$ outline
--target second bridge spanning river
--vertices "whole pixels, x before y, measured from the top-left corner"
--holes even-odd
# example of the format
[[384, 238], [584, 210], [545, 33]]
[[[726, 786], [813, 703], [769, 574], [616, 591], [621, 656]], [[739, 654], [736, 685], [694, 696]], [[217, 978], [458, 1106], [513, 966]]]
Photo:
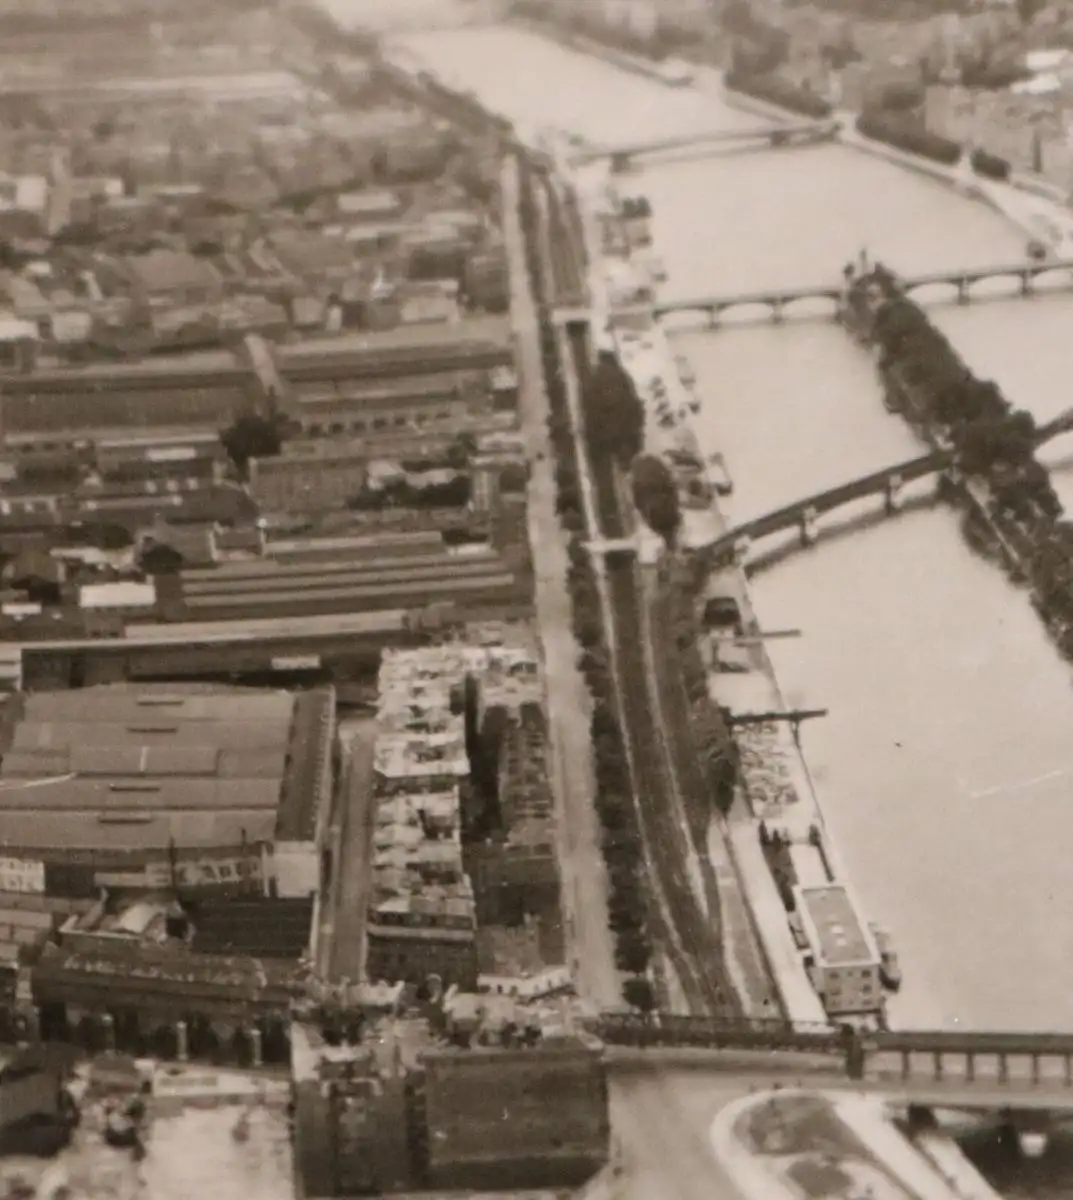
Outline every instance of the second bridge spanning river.
[[[838, 318], [846, 282], [829, 282], [810, 285], [722, 294], [700, 294], [633, 303], [614, 307], [613, 316], [618, 320], [665, 317], [673, 314], [694, 313], [706, 314], [711, 325], [717, 325], [721, 317], [735, 309], [764, 308], [767, 319], [776, 322], [784, 320], [794, 306], [808, 302], [829, 301], [831, 318]], [[1038, 282], [1050, 276], [1055, 277], [1047, 290], [1061, 286], [1073, 288], [1073, 260], [1042, 259], [937, 271], [896, 278], [900, 291], [907, 296], [926, 287], [949, 287], [957, 304], [966, 304], [976, 297], [975, 286], [983, 282], [1005, 280], [1018, 282], [1020, 296], [1028, 297], [1036, 294]], [[564, 306], [553, 313], [556, 323], [564, 325], [591, 318], [588, 309], [578, 306]], [[814, 316], [810, 310], [805, 315]]]
[[[900, 491], [909, 482], [958, 467], [953, 451], [935, 450], [919, 457], [902, 462], [814, 494], [731, 528], [702, 548], [715, 556], [731, 553], [756, 540], [796, 527], [801, 528], [803, 541], [812, 541], [812, 527], [818, 516], [870, 495], [884, 495], [888, 513], [896, 512]], [[1037, 429], [1036, 446], [1042, 445], [1062, 434], [1073, 431], [1073, 406]]]

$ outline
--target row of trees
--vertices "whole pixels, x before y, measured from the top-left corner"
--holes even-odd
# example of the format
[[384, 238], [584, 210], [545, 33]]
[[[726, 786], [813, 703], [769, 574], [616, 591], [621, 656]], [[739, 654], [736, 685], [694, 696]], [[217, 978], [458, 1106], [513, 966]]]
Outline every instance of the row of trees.
[[652, 454], [642, 454], [633, 461], [631, 476], [633, 499], [638, 512], [652, 530], [661, 536], [670, 548], [674, 548], [681, 523], [681, 512], [678, 489], [670, 470], [662, 459]]
[[697, 759], [703, 766], [708, 793], [723, 814], [728, 814], [733, 804], [740, 767], [738, 749], [724, 712], [712, 699], [708, 685], [708, 671], [700, 649], [701, 630], [698, 615], [701, 591], [706, 582], [711, 564], [707, 557], [702, 554], [686, 557], [678, 557], [664, 582], [669, 598], [669, 628], [670, 639], [682, 677], [688, 709], [688, 717]]
[[875, 313], [871, 333], [881, 352], [880, 366], [889, 387], [900, 388], [923, 423], [944, 433], [954, 445], [958, 466], [968, 474], [985, 479], [990, 487], [992, 516], [1020, 554], [1025, 575], [1033, 588], [1035, 603], [1054, 634], [1064, 655], [1073, 659], [1073, 523], [1067, 521], [1046, 469], [1037, 460], [1038, 431], [1032, 414], [1013, 408], [994, 382], [976, 379], [920, 307], [900, 294], [892, 275], [880, 267], [871, 278], [856, 285], [858, 294], [871, 285], [884, 297]]
[[594, 455], [609, 455], [625, 471], [642, 451], [644, 440], [644, 408], [631, 378], [614, 353], [601, 352], [595, 367], [585, 380], [584, 393], [587, 441]]
[[724, 79], [727, 88], [777, 105], [808, 117], [823, 118], [831, 114], [832, 106], [823, 98], [808, 90], [799, 87], [769, 70], [763, 72], [748, 62], [736, 62]]
[[[925, 127], [923, 113], [924, 87], [916, 83], [896, 83], [888, 86], [876, 102], [869, 104], [858, 118], [857, 129], [864, 135], [910, 153], [917, 154], [945, 165], [952, 165], [960, 161], [963, 151], [961, 145], [953, 140], [934, 134]], [[970, 163], [974, 172], [988, 179], [1005, 181], [1012, 171], [1009, 161], [982, 148], [971, 151]]]
[[608, 474], [607, 489], [610, 505], [618, 507], [613, 482], [614, 464], [624, 471], [630, 470], [634, 504], [644, 521], [672, 547], [681, 523], [681, 511], [678, 488], [666, 463], [659, 457], [644, 453], [645, 410], [634, 383], [615, 354], [604, 352], [599, 355], [596, 367], [582, 380], [586, 438], [597, 474]]
[[944, 165], [954, 165], [960, 160], [962, 153], [961, 144], [928, 131], [917, 118], [904, 116], [901, 112], [871, 109], [862, 112], [856, 122], [857, 129], [863, 136], [871, 138], [912, 154], [916, 154]]
[[[574, 633], [580, 649], [579, 663], [592, 699], [591, 738], [594, 753], [595, 803], [602, 830], [602, 850], [607, 870], [609, 923], [614, 936], [616, 967], [628, 975], [622, 988], [625, 1003], [647, 1011], [656, 1005], [647, 974], [652, 957], [640, 833], [628, 769], [624, 737], [615, 711], [607, 645], [596, 579], [584, 541], [585, 525], [579, 460], [568, 409], [565, 381], [557, 340], [546, 301], [548, 284], [539, 251], [538, 216], [534, 193], [540, 178], [527, 169], [523, 174], [520, 214], [525, 235], [530, 276], [541, 300], [540, 328], [543, 370], [550, 411], [548, 428], [556, 476], [556, 509], [563, 528], [569, 534], [567, 584], [571, 600]], [[618, 417], [606, 423], [617, 452], [625, 455], [622, 412], [613, 405], [626, 403], [609, 364], [604, 364], [602, 394]], [[550, 204], [557, 203], [553, 191], [546, 190]]]
[[538, 0], [514, 0], [513, 11], [516, 15], [538, 23], [551, 23], [568, 35], [583, 36], [619, 52], [658, 61], [696, 46], [696, 35], [688, 29], [676, 27], [673, 22], [658, 19], [650, 30], [643, 31], [625, 23], [614, 23], [608, 20], [601, 9], [579, 6], [566, 12], [553, 11], [549, 5]]
[[1001, 181], [1008, 179], [1011, 171], [1011, 165], [1009, 161], [982, 148], [977, 148], [972, 151], [970, 159], [973, 170], [978, 174], [986, 178]]

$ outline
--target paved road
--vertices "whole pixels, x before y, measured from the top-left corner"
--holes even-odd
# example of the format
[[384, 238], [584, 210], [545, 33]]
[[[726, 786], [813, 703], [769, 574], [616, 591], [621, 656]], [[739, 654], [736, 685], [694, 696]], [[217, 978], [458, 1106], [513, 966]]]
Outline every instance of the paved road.
[[629, 1200], [740, 1200], [739, 1190], [714, 1156], [709, 1133], [712, 1121], [721, 1108], [742, 1095], [742, 1087], [718, 1075], [656, 1071], [651, 1073], [611, 1076], [610, 1097], [612, 1129], [623, 1167], [616, 1196]]
[[511, 311], [519, 363], [522, 425], [531, 464], [528, 504], [529, 538], [534, 560], [536, 602], [550, 712], [551, 769], [557, 820], [556, 829], [568, 952], [580, 992], [602, 1007], [620, 1007], [622, 1000], [608, 919], [606, 870], [600, 844], [600, 831], [593, 800], [595, 786], [589, 733], [590, 697], [577, 665], [578, 649], [572, 630], [572, 610], [566, 585], [567, 557], [563, 533], [555, 511], [554, 469], [547, 427], [549, 405], [544, 383], [536, 312], [525, 267], [520, 225], [511, 219], [516, 213], [516, 172], [509, 163], [504, 176], [507, 244], [511, 257], [512, 300]]

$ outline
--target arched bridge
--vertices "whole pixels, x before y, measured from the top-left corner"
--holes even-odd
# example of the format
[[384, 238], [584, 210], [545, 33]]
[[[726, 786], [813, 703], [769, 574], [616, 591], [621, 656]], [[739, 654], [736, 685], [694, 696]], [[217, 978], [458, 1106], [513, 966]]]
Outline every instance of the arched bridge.
[[[784, 320], [795, 303], [809, 301], [828, 301], [832, 318], [837, 317], [844, 292], [844, 284], [828, 282], [805, 287], [775, 288], [739, 293], [697, 295], [621, 306], [614, 309], [612, 316], [619, 319], [658, 318], [677, 313], [697, 312], [707, 315], [710, 325], [716, 327], [722, 316], [735, 309], [759, 307], [766, 310], [768, 318], [776, 323]], [[1034, 293], [1034, 286], [1042, 277], [1058, 274], [1073, 288], [1073, 260], [1033, 260], [980, 267], [939, 271], [921, 275], [898, 277], [897, 282], [902, 294], [909, 295], [922, 288], [945, 285], [953, 290], [953, 294], [959, 304], [969, 303], [973, 298], [975, 285], [990, 280], [1007, 279], [1019, 281], [1021, 295], [1028, 296]], [[558, 324], [590, 320], [590, 310], [570, 307], [556, 310], [554, 318]]]
[[[934, 451], [919, 457], [905, 461], [815, 494], [744, 523], [729, 530], [703, 548], [717, 556], [733, 553], [743, 544], [796, 527], [800, 530], [803, 544], [809, 544], [815, 539], [815, 523], [819, 516], [856, 500], [872, 495], [883, 495], [888, 514], [897, 510], [903, 485], [947, 469], [955, 464], [953, 454], [945, 451]], [[1073, 407], [1038, 428], [1036, 432], [1037, 446], [1073, 429]]]
[[836, 136], [841, 125], [835, 119], [806, 121], [741, 130], [721, 129], [685, 135], [656, 138], [623, 143], [587, 146], [572, 152], [568, 157], [571, 163], [580, 165], [609, 158], [613, 171], [624, 170], [637, 158], [650, 154], [706, 146], [712, 147], [742, 142], [765, 142], [774, 147], [794, 142], [830, 139]]
[[[704, 1052], [712, 1052], [712, 1065], [727, 1061], [729, 1052], [763, 1052], [785, 1067], [787, 1074], [825, 1074], [841, 1085], [892, 1096], [903, 1102], [968, 1109], [1073, 1110], [1073, 1035], [996, 1033], [808, 1031], [795, 1030], [784, 1025], [725, 1026], [709, 1018], [627, 1012], [602, 1014], [593, 1028], [607, 1048], [608, 1065], [625, 1069], [657, 1065], [660, 1056], [688, 1050], [702, 1065]], [[765, 1063], [762, 1074], [770, 1081], [772, 1068]], [[740, 1057], [729, 1070], [742, 1072]]]

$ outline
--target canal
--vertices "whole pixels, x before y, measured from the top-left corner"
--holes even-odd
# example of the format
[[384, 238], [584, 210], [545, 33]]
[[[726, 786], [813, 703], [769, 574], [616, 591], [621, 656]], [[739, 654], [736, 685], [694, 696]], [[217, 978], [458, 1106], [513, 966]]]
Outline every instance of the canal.
[[[1057, 658], [1025, 596], [965, 546], [954, 511], [922, 501], [891, 520], [872, 519], [879, 505], [875, 499], [823, 521], [817, 546], [776, 556], [755, 578], [755, 602], [765, 626], [802, 629], [801, 639], [772, 643], [773, 658], [788, 700], [829, 708], [829, 717], [806, 725], [802, 742], [830, 824], [869, 913], [891, 930], [907, 980], [890, 1013], [895, 1026], [1073, 1031], [1073, 875], [1065, 846], [1073, 831], [1073, 695], [1069, 669]], [[927, 179], [857, 152], [825, 146], [760, 153], [752, 150], [651, 165], [632, 179], [654, 204], [656, 245], [668, 269], [667, 294], [746, 291], [830, 280], [862, 247], [903, 273], [1017, 259], [1025, 238], [988, 208]], [[677, 346], [693, 363], [704, 408], [699, 430], [708, 450], [723, 451], [735, 482], [732, 516], [738, 520], [913, 454], [919, 445], [901, 422], [883, 409], [871, 361], [836, 326], [818, 321], [676, 332]], [[407, 47], [514, 121], [573, 130], [596, 141], [757, 122], [706, 95], [664, 88], [519, 31], [489, 29], [409, 36]], [[977, 373], [997, 380], [1012, 400], [1044, 419], [1071, 403], [1065, 387], [1073, 296], [935, 309], [941, 325]], [[1054, 1195], [1054, 1159], [1037, 1176], [1001, 1179], [1007, 1194]], [[1058, 442], [1047, 453], [1056, 467], [1073, 460], [1073, 444]], [[1073, 511], [1073, 469], [1054, 480]]]

